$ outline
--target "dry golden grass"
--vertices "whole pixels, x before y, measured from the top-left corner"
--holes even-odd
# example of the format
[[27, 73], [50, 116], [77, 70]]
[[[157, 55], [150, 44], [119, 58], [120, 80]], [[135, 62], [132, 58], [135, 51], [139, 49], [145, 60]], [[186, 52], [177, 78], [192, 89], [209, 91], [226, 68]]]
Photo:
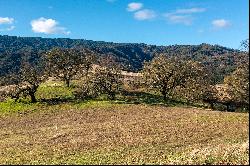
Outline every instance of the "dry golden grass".
[[237, 113], [221, 112], [191, 108], [163, 107], [159, 106], [111, 104], [101, 107], [97, 105], [90, 107], [68, 107], [71, 109], [51, 111], [35, 112], [17, 116], [12, 115], [0, 117], [0, 163], [3, 164], [249, 164], [248, 154], [249, 148], [248, 144], [249, 136], [248, 124], [249, 116], [247, 113]]

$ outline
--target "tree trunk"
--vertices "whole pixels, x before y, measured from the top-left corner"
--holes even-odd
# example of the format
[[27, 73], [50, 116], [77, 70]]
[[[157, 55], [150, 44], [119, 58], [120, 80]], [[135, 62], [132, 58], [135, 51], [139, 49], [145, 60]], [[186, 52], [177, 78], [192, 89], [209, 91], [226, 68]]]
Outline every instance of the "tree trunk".
[[67, 87], [70, 87], [70, 81], [71, 80], [67, 79], [65, 81]]
[[210, 102], [210, 108], [213, 109], [214, 109], [214, 103], [212, 102]]
[[167, 97], [166, 94], [163, 94], [163, 97], [164, 101], [167, 101]]
[[34, 92], [30, 92], [29, 94], [31, 98], [31, 102], [33, 103], [37, 102], [35, 95], [35, 93]]
[[167, 94], [165, 90], [163, 90], [162, 93], [164, 101], [167, 101]]

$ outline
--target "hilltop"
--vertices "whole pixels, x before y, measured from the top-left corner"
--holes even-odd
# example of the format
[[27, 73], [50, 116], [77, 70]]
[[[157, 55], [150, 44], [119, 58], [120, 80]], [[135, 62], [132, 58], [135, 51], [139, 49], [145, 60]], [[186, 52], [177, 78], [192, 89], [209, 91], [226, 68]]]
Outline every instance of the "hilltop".
[[56, 38], [27, 37], [7, 36], [8, 35], [0, 36], [0, 76], [3, 75], [8, 74], [10, 70], [18, 70], [19, 68], [21, 59], [26, 56], [22, 53], [26, 50], [33, 50], [34, 52], [33, 58], [35, 59], [40, 57], [35, 53], [47, 51], [55, 47], [71, 48], [74, 47], [86, 47], [96, 51], [100, 55], [99, 59], [104, 56], [110, 55], [122, 66], [123, 70], [137, 72], [142, 69], [144, 61], [150, 61], [156, 54], [164, 53], [168, 56], [179, 56], [186, 59], [190, 59], [199, 61], [208, 66], [214, 74], [214, 82], [221, 82], [224, 76], [233, 71], [238, 63], [244, 63], [245, 59], [243, 56], [241, 51], [217, 45], [212, 45], [203, 43], [199, 45], [177, 45], [163, 46], [149, 45], [142, 43], [118, 43], [80, 39]]

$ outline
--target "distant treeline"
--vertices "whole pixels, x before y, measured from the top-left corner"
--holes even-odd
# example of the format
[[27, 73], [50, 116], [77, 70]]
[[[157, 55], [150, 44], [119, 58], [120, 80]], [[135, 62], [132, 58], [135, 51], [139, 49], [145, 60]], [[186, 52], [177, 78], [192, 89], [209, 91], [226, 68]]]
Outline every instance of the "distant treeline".
[[12, 72], [18, 72], [20, 69], [21, 61], [31, 55], [24, 53], [26, 52], [32, 52], [32, 58], [28, 58], [32, 61], [40, 58], [41, 53], [51, 50], [53, 48], [75, 48], [82, 47], [87, 48], [97, 53], [98, 57], [97, 63], [108, 56], [113, 58], [120, 66], [124, 70], [136, 72], [140, 71], [143, 67], [144, 62], [147, 62], [153, 59], [157, 54], [162, 53], [167, 56], [171, 57], [175, 57], [192, 60], [200, 62], [209, 68], [213, 76], [212, 79], [213, 84], [222, 83], [224, 77], [228, 75], [233, 71], [234, 71], [239, 64], [244, 64], [247, 60], [244, 55], [244, 52], [237, 50], [231, 49], [217, 45], [202, 44], [198, 45], [179, 45], [163, 46], [147, 45], [142, 43], [138, 44], [134, 43], [117, 43], [98, 41], [79, 39], [58, 38], [54, 39], [49, 38], [31, 37], [1, 36], [0, 34], [0, 76], [4, 76], [9, 74]]

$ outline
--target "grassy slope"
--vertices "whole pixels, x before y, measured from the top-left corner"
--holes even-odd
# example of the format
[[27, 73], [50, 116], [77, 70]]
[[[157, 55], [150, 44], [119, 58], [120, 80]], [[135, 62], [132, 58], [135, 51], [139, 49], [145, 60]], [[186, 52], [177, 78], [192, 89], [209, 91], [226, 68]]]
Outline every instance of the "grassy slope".
[[[194, 108], [156, 106], [145, 104], [125, 104], [120, 102], [98, 101], [80, 102], [76, 103], [72, 102], [57, 103], [49, 102], [42, 102], [34, 104], [26, 103], [15, 103], [9, 99], [9, 101], [0, 103], [0, 163], [3, 164], [205, 164], [249, 164], [248, 154], [249, 150], [248, 142], [249, 138], [249, 114], [245, 113], [233, 113], [213, 111]], [[43, 85], [37, 94], [40, 97], [48, 92], [46, 97], [53, 98], [61, 95], [67, 98], [71, 98], [71, 89], [66, 90], [60, 87], [55, 88], [52, 94]]]

